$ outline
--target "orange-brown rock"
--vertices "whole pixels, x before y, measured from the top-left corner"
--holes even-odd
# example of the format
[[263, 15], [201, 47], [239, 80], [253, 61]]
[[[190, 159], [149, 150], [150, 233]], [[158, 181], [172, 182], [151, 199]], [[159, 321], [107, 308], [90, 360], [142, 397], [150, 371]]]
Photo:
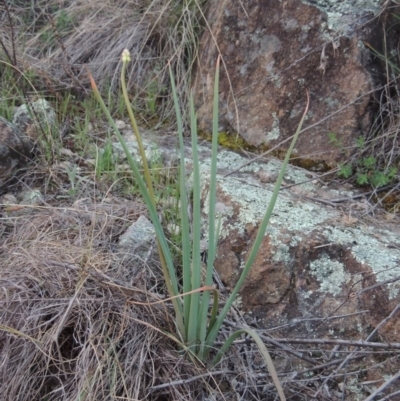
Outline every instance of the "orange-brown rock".
[[376, 24], [364, 24], [377, 10], [373, 1], [366, 2], [362, 8], [356, 1], [344, 2], [320, 2], [265, 0], [224, 1], [212, 0], [209, 6], [208, 20], [210, 28], [203, 34], [199, 56], [199, 64], [195, 81], [196, 100], [200, 125], [203, 130], [210, 131], [212, 115], [213, 81], [218, 54], [222, 55], [219, 97], [220, 101], [220, 130], [238, 133], [251, 145], [273, 147], [294, 134], [306, 104], [306, 89], [310, 94], [311, 107], [305, 127], [314, 126], [302, 134], [296, 146], [297, 155], [309, 159], [326, 162], [330, 166], [336, 166], [337, 162], [347, 157], [357, 138], [369, 128], [371, 117], [369, 107], [373, 81], [370, 69], [369, 52], [363, 42], [373, 42]]

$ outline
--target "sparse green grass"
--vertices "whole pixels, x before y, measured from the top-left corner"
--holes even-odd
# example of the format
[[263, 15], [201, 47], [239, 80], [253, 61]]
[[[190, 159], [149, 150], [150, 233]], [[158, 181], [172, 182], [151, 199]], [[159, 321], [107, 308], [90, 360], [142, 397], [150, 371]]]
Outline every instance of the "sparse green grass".
[[[188, 100], [192, 69], [194, 65], [199, 39], [204, 25], [203, 14], [207, 0], [135, 0], [106, 2], [99, 0], [84, 2], [73, 0], [67, 4], [63, 1], [37, 0], [34, 7], [26, 7], [26, 4], [16, 1], [9, 5], [13, 20], [17, 55], [23, 59], [25, 54], [29, 54], [29, 62], [55, 86], [79, 89], [88, 84], [82, 68], [88, 64], [106, 99], [110, 88], [110, 96], [115, 96], [119, 91], [117, 76], [120, 70], [119, 55], [123, 47], [129, 47], [135, 59], [127, 72], [127, 82], [132, 104], [136, 113], [152, 121], [174, 123], [173, 104], [170, 91], [168, 71], [166, 67], [168, 60], [172, 60], [174, 72], [179, 83], [178, 89], [182, 97]], [[6, 48], [12, 48], [11, 43], [5, 42]], [[109, 103], [110, 111], [115, 107]], [[97, 18], [87, 18], [95, 14]]]
[[115, 152], [113, 148], [111, 140], [108, 138], [105, 143], [103, 147], [98, 150], [96, 157], [96, 162], [95, 171], [97, 179], [102, 178], [100, 177], [106, 176], [112, 179], [115, 178], [116, 168], [116, 161], [117, 163]]
[[12, 95], [13, 91], [12, 76], [12, 69], [9, 65], [5, 63], [1, 63], [0, 66], [0, 114], [9, 120], [11, 120], [12, 116], [12, 109], [16, 102], [16, 97]]
[[[62, 148], [67, 148], [84, 159], [95, 159], [94, 176], [98, 184], [110, 186], [113, 182], [117, 182], [116, 188], [122, 192], [132, 184], [128, 179], [118, 177], [118, 165], [119, 161], [113, 151], [111, 133], [109, 129], [104, 123], [102, 112], [98, 104], [92, 96], [81, 97], [70, 91], [58, 91], [49, 95], [44, 92], [44, 84], [39, 77], [35, 75], [33, 70], [29, 70], [26, 74], [5, 62], [4, 68], [0, 69], [0, 115], [12, 122], [15, 107], [25, 104], [30, 108], [31, 103], [41, 97], [46, 98], [56, 111], [58, 123], [51, 127], [45, 123], [41, 123], [38, 131], [39, 135], [35, 144], [36, 161], [41, 165], [50, 167], [65, 159], [61, 154]], [[74, 165], [65, 169], [66, 186], [69, 187], [68, 194], [72, 199], [82, 193], [82, 177], [77, 167]], [[108, 103], [115, 117], [120, 116], [123, 103], [120, 96], [116, 96], [109, 90]], [[46, 180], [50, 180], [46, 186], [52, 189], [52, 179], [50, 175]], [[24, 100], [32, 94], [31, 101]], [[35, 89], [34, 82], [40, 89]]]

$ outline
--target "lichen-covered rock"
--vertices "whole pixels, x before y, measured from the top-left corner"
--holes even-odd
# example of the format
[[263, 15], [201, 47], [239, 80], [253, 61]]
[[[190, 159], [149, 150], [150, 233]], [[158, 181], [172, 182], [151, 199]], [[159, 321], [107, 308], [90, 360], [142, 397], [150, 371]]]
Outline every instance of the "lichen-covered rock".
[[18, 167], [25, 165], [29, 159], [32, 146], [31, 142], [24, 135], [16, 126], [0, 116], [0, 191], [10, 177], [12, 177]]
[[134, 252], [140, 248], [144, 248], [148, 252], [150, 245], [154, 244], [156, 236], [154, 227], [150, 221], [144, 216], [141, 216], [120, 236], [119, 241], [119, 248], [127, 250]]
[[[217, 55], [222, 54], [220, 89], [220, 128], [224, 131], [236, 132], [251, 145], [272, 147], [294, 134], [306, 104], [306, 88], [309, 92], [311, 104], [305, 127], [321, 122], [301, 135], [296, 146], [297, 155], [324, 162], [332, 166], [349, 155], [344, 150], [354, 147], [356, 139], [369, 127], [371, 118], [369, 108], [370, 97], [369, 92], [373, 87], [373, 80], [369, 68], [369, 53], [363, 42], [376, 43], [376, 24], [365, 24], [379, 9], [379, 1], [294, 1], [267, 0], [254, 1], [210, 0], [208, 20], [211, 29], [204, 32], [199, 55], [199, 65], [195, 81], [196, 101], [201, 129], [211, 131], [213, 85]], [[335, 147], [330, 141], [341, 145]]]
[[50, 103], [43, 99], [38, 99], [30, 104], [29, 107], [25, 104], [21, 105], [16, 111], [13, 117], [13, 124], [29, 137], [33, 140], [37, 139], [41, 131], [45, 133], [51, 132], [55, 127], [57, 121], [55, 112]]
[[17, 108], [14, 114], [12, 123], [8, 121], [4, 118], [0, 117], [0, 190], [4, 190], [5, 183], [14, 175], [17, 169], [23, 167], [30, 160], [35, 144], [40, 132], [49, 133], [53, 131], [56, 127], [57, 121], [55, 111], [45, 99], [39, 99], [28, 106], [24, 104]]

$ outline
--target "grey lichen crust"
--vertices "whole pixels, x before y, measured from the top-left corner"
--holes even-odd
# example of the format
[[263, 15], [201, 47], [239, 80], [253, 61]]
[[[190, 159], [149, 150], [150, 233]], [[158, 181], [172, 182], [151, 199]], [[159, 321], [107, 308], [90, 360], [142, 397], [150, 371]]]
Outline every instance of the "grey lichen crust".
[[[341, 228], [332, 226], [326, 228], [323, 232], [329, 241], [349, 246], [354, 257], [360, 264], [364, 264], [369, 265], [376, 277], [377, 282], [381, 282], [393, 279], [400, 275], [400, 268], [399, 264], [400, 258], [400, 251], [397, 249], [389, 249], [390, 244], [395, 244], [400, 245], [399, 237], [385, 230], [378, 230], [372, 227], [364, 227], [361, 229], [357, 227], [351, 228]], [[400, 288], [398, 284], [394, 283], [388, 283], [389, 293], [389, 299], [393, 299], [398, 295]]]
[[316, 7], [322, 11], [327, 15], [328, 24], [328, 28], [341, 33], [345, 34], [352, 30], [355, 21], [360, 18], [368, 14], [372, 14], [376, 15], [380, 10], [382, 1], [378, 0], [346, 0], [342, 1], [332, 0], [303, 0], [303, 3], [311, 5]]
[[29, 108], [26, 104], [21, 105], [16, 111], [13, 117], [13, 123], [22, 131], [24, 131], [26, 123], [33, 121], [32, 120], [37, 117], [40, 124], [49, 125], [53, 125], [56, 120], [56, 114], [54, 110], [50, 104], [44, 99], [39, 99], [32, 103], [31, 103]]
[[310, 263], [310, 272], [320, 283], [320, 290], [324, 292], [328, 292], [334, 295], [339, 295], [342, 289], [342, 285], [350, 281], [351, 275], [345, 272], [343, 264], [337, 261], [330, 259], [328, 255], [322, 254], [320, 258]]

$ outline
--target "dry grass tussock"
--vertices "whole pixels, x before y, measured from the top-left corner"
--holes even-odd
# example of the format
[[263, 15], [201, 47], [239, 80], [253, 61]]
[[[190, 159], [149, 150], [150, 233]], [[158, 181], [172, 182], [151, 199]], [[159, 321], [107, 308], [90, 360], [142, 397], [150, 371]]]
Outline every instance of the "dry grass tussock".
[[0, 297], [0, 393], [3, 400], [59, 400], [162, 399], [162, 394], [168, 399], [194, 399], [194, 383], [160, 389], [151, 389], [158, 384], [168, 382], [171, 377], [190, 377], [198, 374], [198, 369], [178, 353], [174, 344], [163, 334], [150, 326], [173, 331], [173, 323], [165, 306], [139, 306], [132, 302], [154, 302], [158, 279], [158, 270], [116, 250], [115, 240], [130, 221], [144, 210], [138, 203], [121, 203], [114, 205], [82, 203], [70, 208], [31, 209], [27, 215], [2, 220], [3, 239], [0, 245], [1, 292]]
[[158, 114], [169, 113], [172, 109], [172, 103], [169, 95], [169, 79], [167, 63], [170, 59], [183, 101], [188, 93], [191, 71], [194, 63], [199, 32], [201, 30], [204, 0], [94, 0], [87, 1], [77, 0], [39, 0], [32, 4], [22, 1], [11, 2], [8, 13], [1, 8], [0, 34], [9, 54], [16, 54], [19, 60], [17, 66], [24, 71], [31, 71], [44, 78], [46, 89], [52, 86], [54, 90], [73, 88], [89, 92], [89, 82], [84, 66], [88, 66], [100, 88], [114, 90], [118, 88], [121, 68], [120, 56], [124, 48], [128, 48], [133, 58], [127, 72], [128, 89], [134, 100], [140, 98], [152, 104], [156, 101]]

